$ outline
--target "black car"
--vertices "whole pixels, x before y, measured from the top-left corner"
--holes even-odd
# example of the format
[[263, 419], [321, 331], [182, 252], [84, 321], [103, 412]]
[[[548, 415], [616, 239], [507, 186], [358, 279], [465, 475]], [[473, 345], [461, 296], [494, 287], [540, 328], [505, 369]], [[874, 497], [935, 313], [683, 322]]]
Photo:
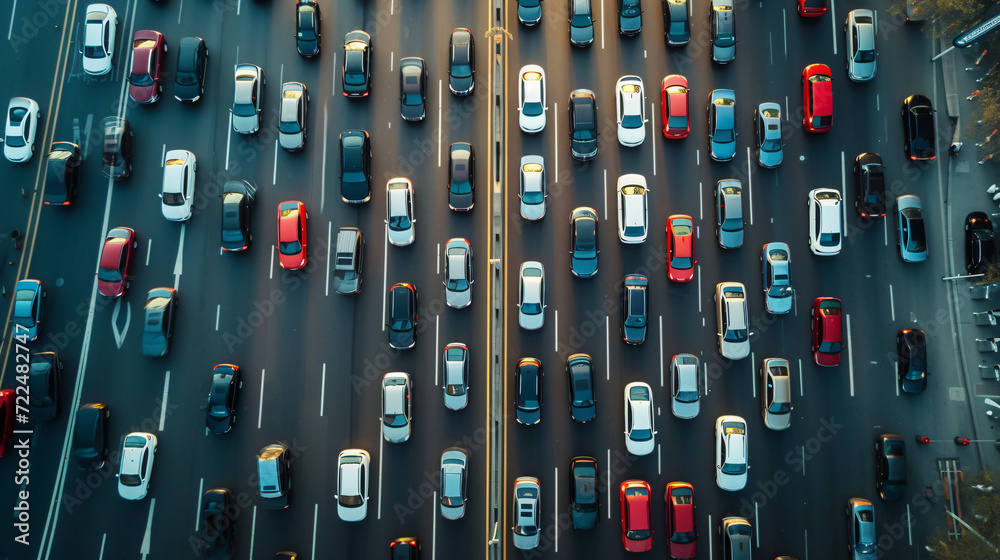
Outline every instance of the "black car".
[[108, 426], [110, 414], [110, 406], [100, 403], [89, 403], [80, 407], [76, 414], [73, 434], [73, 453], [74, 461], [78, 469], [85, 471], [99, 470], [104, 467], [108, 452]]
[[515, 383], [516, 395], [515, 399], [516, 411], [516, 418], [519, 424], [532, 425], [539, 423], [541, 419], [541, 412], [543, 401], [543, 369], [541, 361], [535, 358], [526, 357], [519, 360], [515, 369]]
[[131, 161], [132, 157], [132, 141], [133, 133], [128, 120], [112, 116], [104, 118], [101, 128], [104, 132], [102, 156], [102, 171], [104, 176], [116, 180], [127, 179], [130, 175], [132, 167]]
[[452, 93], [458, 96], [465, 96], [471, 94], [475, 85], [475, 43], [472, 33], [467, 28], [457, 28], [451, 33], [450, 43], [449, 74], [449, 88]]
[[342, 85], [343, 95], [349, 97], [367, 97], [370, 92], [370, 79], [371, 75], [370, 64], [371, 38], [369, 34], [361, 30], [355, 30], [346, 34], [344, 48], [344, 59], [342, 73]]
[[572, 354], [567, 358], [566, 369], [569, 392], [570, 413], [573, 420], [583, 423], [593, 420], [596, 416], [596, 401], [592, 358], [588, 354]]
[[426, 97], [426, 84], [427, 74], [424, 59], [417, 57], [407, 57], [400, 60], [400, 89], [401, 115], [404, 120], [411, 121], [422, 121], [426, 115], [425, 101]]
[[418, 320], [417, 307], [417, 289], [410, 283], [397, 283], [392, 286], [389, 291], [390, 318], [389, 323], [388, 339], [390, 347], [397, 349], [409, 349], [415, 345], [416, 337], [416, 325]]
[[623, 288], [621, 292], [621, 302], [622, 316], [621, 335], [626, 343], [632, 345], [642, 344], [645, 340], [647, 328], [647, 296], [648, 278], [642, 275], [634, 274], [625, 276], [623, 280]]
[[991, 222], [986, 213], [977, 211], [968, 214], [965, 223], [966, 266], [968, 274], [985, 274], [990, 267], [996, 265], [997, 261], [994, 230]]
[[859, 216], [875, 218], [885, 216], [886, 211], [885, 194], [884, 169], [881, 157], [875, 153], [861, 153], [855, 160], [853, 167], [857, 196], [854, 205]]
[[46, 205], [69, 205], [76, 200], [79, 188], [80, 166], [82, 162], [80, 147], [76, 144], [67, 142], [53, 142], [48, 157], [48, 169], [43, 200]]
[[875, 445], [876, 457], [876, 477], [877, 489], [881, 498], [888, 501], [897, 500], [901, 497], [906, 484], [906, 472], [905, 449], [904, 440], [897, 434], [881, 434], [876, 439]]
[[666, 44], [670, 46], [680, 46], [688, 44], [690, 40], [690, 27], [688, 11], [688, 0], [662, 0], [663, 15], [664, 21], [664, 35]]
[[153, 288], [148, 292], [146, 303], [144, 308], [145, 312], [144, 329], [142, 339], [142, 354], [146, 356], [161, 357], [167, 354], [173, 327], [177, 304], [177, 291], [168, 287]]
[[208, 58], [208, 51], [204, 40], [199, 37], [186, 37], [181, 39], [179, 44], [175, 77], [175, 99], [184, 102], [194, 102], [199, 100], [204, 93], [206, 67]]
[[218, 364], [214, 369], [206, 409], [206, 426], [212, 433], [219, 434], [228, 433], [235, 422], [238, 392], [242, 387], [242, 381], [240, 368], [232, 364]]
[[300, 55], [310, 58], [320, 53], [321, 30], [321, 13], [317, 0], [296, 0], [296, 46]]
[[371, 196], [371, 162], [372, 154], [369, 133], [364, 130], [349, 130], [340, 134], [341, 175], [341, 190], [342, 200], [347, 203], [356, 204], [368, 202]]
[[221, 241], [221, 250], [234, 252], [246, 250], [252, 242], [251, 223], [251, 216], [254, 204], [256, 189], [252, 184], [244, 180], [231, 180], [224, 184], [222, 200]]
[[474, 205], [475, 191], [475, 152], [473, 147], [470, 143], [458, 142], [450, 145], [449, 155], [448, 205], [451, 210], [462, 212], [471, 211]]
[[640, 33], [642, 28], [642, 12], [640, 0], [617, 0], [619, 31], [621, 35], [630, 36], [634, 36]]
[[413, 537], [402, 537], [396, 539], [390, 543], [390, 560], [420, 560], [420, 552], [421, 548], [417, 539]]
[[932, 103], [927, 97], [921, 94], [914, 94], [904, 100], [901, 112], [904, 126], [904, 153], [910, 160], [932, 160], [936, 157], [934, 140], [935, 134]]
[[572, 459], [570, 465], [570, 509], [573, 528], [577, 530], [590, 530], [595, 529], [599, 522], [598, 469], [598, 463], [593, 457], [581, 456]]
[[541, 0], [517, 0], [517, 13], [520, 23], [526, 26], [532, 26], [536, 25], [540, 22], [542, 15]]
[[569, 0], [569, 33], [571, 46], [584, 47], [590, 45], [594, 39], [594, 24], [591, 0]]
[[585, 161], [594, 158], [598, 151], [596, 119], [596, 98], [593, 91], [585, 89], [578, 89], [571, 92], [568, 105], [569, 115], [569, 127], [571, 154], [574, 159]]
[[42, 352], [30, 354], [28, 389], [30, 393], [31, 418], [35, 421], [48, 421], [56, 418], [60, 410], [63, 369], [62, 363], [55, 352]]
[[926, 376], [928, 375], [926, 349], [926, 337], [924, 331], [917, 329], [900, 329], [896, 335], [897, 353], [897, 373], [901, 389], [907, 393], [918, 393], [923, 391], [927, 384]]
[[200, 527], [197, 542], [200, 548], [196, 551], [198, 557], [208, 560], [229, 560], [234, 556], [236, 538], [235, 533], [236, 523], [235, 514], [239, 507], [235, 502], [232, 492], [225, 488], [214, 488], [205, 492], [201, 499]]
[[595, 209], [587, 207], [580, 207], [573, 210], [570, 219], [570, 261], [571, 271], [574, 276], [581, 278], [587, 278], [595, 276], [598, 270], [599, 243], [598, 238], [598, 217]]

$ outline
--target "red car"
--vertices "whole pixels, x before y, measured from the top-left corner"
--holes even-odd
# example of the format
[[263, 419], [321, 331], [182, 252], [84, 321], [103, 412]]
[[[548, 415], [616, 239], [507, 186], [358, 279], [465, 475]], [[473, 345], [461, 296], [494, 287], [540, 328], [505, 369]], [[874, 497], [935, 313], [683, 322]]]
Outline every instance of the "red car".
[[825, 14], [827, 10], [827, 0], [797, 0], [797, 10], [800, 16], [805, 17], [819, 17]]
[[694, 266], [697, 262], [695, 258], [695, 244], [693, 218], [687, 215], [671, 215], [668, 219], [666, 229], [666, 239], [667, 271], [669, 279], [676, 282], [690, 282], [694, 276]]
[[620, 490], [621, 522], [622, 528], [622, 540], [625, 550], [632, 552], [643, 552], [651, 550], [652, 542], [650, 486], [647, 482], [640, 480], [628, 480], [621, 483]]
[[5, 390], [0, 390], [0, 457], [3, 457], [10, 449], [13, 439], [12, 437], [14, 424], [15, 392], [14, 388]]
[[668, 537], [668, 553], [671, 558], [678, 559], [692, 559], [696, 557], [696, 547], [697, 535], [695, 511], [696, 509], [693, 500], [693, 486], [685, 482], [671, 482], [666, 487], [665, 495], [666, 513], [666, 526]]
[[833, 105], [832, 100], [832, 81], [831, 72], [828, 66], [823, 64], [810, 64], [803, 69], [802, 77], [804, 104], [804, 111], [803, 124], [806, 131], [818, 133], [828, 131], [832, 126]]
[[137, 103], [144, 104], [149, 104], [158, 100], [162, 89], [162, 81], [161, 74], [163, 61], [167, 48], [163, 35], [157, 31], [149, 30], [139, 30], [134, 33], [131, 70], [128, 77], [130, 98]]
[[297, 201], [286, 201], [279, 204], [278, 209], [278, 241], [279, 263], [282, 268], [290, 270], [297, 270], [305, 267], [307, 262], [307, 222], [308, 216], [304, 203]]
[[663, 133], [666, 138], [677, 139], [682, 139], [687, 137], [690, 131], [688, 89], [688, 81], [683, 75], [668, 75], [661, 82], [661, 102], [663, 129]]
[[109, 230], [102, 250], [99, 269], [97, 273], [98, 279], [98, 291], [102, 296], [114, 298], [122, 296], [130, 285], [128, 281], [134, 250], [137, 246], [136, 234], [132, 228], [120, 227]]
[[820, 297], [815, 299], [811, 310], [812, 322], [812, 349], [815, 361], [817, 365], [830, 367], [839, 365], [842, 347], [842, 328], [841, 299], [829, 297]]

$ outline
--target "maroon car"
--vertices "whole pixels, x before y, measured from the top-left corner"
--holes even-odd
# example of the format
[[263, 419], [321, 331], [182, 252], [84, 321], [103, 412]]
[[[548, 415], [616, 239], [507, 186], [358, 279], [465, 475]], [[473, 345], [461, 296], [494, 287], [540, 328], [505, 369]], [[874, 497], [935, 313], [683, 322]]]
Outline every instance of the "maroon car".
[[131, 70], [128, 77], [130, 98], [137, 103], [144, 104], [149, 104], [158, 100], [162, 89], [162, 81], [161, 74], [164, 56], [167, 51], [167, 46], [162, 34], [152, 30], [140, 30], [135, 32], [133, 41]]
[[136, 234], [131, 228], [119, 227], [109, 231], [105, 240], [100, 260], [100, 266], [97, 273], [98, 279], [98, 292], [103, 296], [112, 298], [122, 296], [129, 285], [128, 281], [134, 250], [137, 246]]

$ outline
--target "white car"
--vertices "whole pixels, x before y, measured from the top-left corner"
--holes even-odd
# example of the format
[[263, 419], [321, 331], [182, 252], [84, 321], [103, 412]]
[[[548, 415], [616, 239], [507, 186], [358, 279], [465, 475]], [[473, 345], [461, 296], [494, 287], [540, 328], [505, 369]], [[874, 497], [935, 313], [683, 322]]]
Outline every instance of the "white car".
[[196, 161], [194, 154], [186, 150], [169, 150], [165, 156], [161, 197], [162, 201], [161, 205], [163, 216], [170, 221], [186, 221], [191, 217], [195, 187]]
[[747, 479], [748, 462], [747, 423], [740, 416], [725, 415], [717, 418], [715, 426], [716, 448], [716, 478], [717, 484], [721, 489], [729, 491], [740, 491], [745, 487]]
[[248, 64], [237, 64], [234, 73], [234, 100], [231, 110], [233, 130], [238, 133], [247, 135], [256, 133], [260, 127], [261, 119], [263, 87], [266, 83], [262, 69], [258, 65]]
[[645, 116], [645, 99], [643, 82], [640, 77], [632, 75], [620, 77], [616, 84], [617, 128], [618, 139], [621, 145], [629, 147], [641, 146], [646, 136], [645, 125], [648, 121]]
[[540, 481], [534, 477], [520, 477], [515, 480], [513, 492], [514, 496], [513, 513], [513, 542], [516, 548], [523, 550], [530, 550], [539, 546], [541, 533], [540, 520]]
[[842, 199], [840, 194], [837, 190], [826, 188], [817, 188], [809, 192], [808, 210], [809, 216], [809, 246], [813, 253], [819, 256], [830, 256], [839, 254], [842, 247]]
[[141, 432], [132, 432], [125, 437], [118, 474], [118, 492], [122, 498], [130, 500], [140, 500], [146, 496], [148, 489], [157, 446], [157, 438], [153, 434]]
[[544, 157], [535, 155], [529, 155], [521, 157], [519, 190], [520, 206], [520, 215], [527, 220], [539, 220], [545, 217], [547, 192]]
[[452, 238], [447, 241], [445, 251], [445, 278], [442, 283], [446, 286], [445, 298], [448, 306], [459, 309], [471, 306], [472, 296], [472, 286], [474, 282], [473, 261], [473, 250], [468, 240], [464, 238]]
[[617, 184], [618, 198], [618, 231], [620, 240], [627, 244], [637, 244], [646, 241], [648, 230], [648, 190], [644, 176], [637, 174], [627, 174], [619, 177]]
[[382, 381], [382, 433], [385, 440], [390, 443], [401, 443], [407, 441], [411, 434], [411, 378], [407, 373], [397, 372], [384, 374]]
[[625, 443], [627, 451], [632, 455], [641, 456], [651, 454], [655, 448], [654, 410], [652, 390], [648, 384], [640, 382], [631, 382], [624, 388], [625, 416]]
[[735, 282], [722, 282], [717, 285], [715, 295], [718, 331], [717, 336], [719, 353], [724, 357], [734, 360], [746, 358], [750, 351], [748, 324], [748, 312], [745, 288], [743, 284]]
[[671, 378], [671, 410], [674, 416], [683, 419], [690, 419], [696, 417], [700, 410], [699, 359], [695, 355], [683, 353], [673, 356], [670, 366]]
[[389, 242], [396, 246], [406, 246], [412, 244], [415, 239], [413, 201], [414, 192], [412, 182], [408, 179], [401, 177], [397, 177], [389, 180], [386, 187], [387, 212], [386, 223], [388, 227], [388, 234]]
[[850, 79], [856, 82], [866, 82], [872, 80], [876, 73], [876, 53], [875, 49], [876, 21], [875, 12], [867, 9], [857, 9], [849, 12], [844, 26], [846, 37], [847, 72]]
[[107, 4], [89, 4], [86, 9], [86, 17], [84, 33], [83, 58], [82, 66], [85, 73], [94, 76], [105, 75], [111, 71], [115, 44], [118, 20], [115, 10]]
[[33, 153], [37, 128], [41, 114], [37, 102], [29, 98], [23, 97], [14, 97], [9, 101], [4, 140], [4, 155], [10, 162], [24, 162], [29, 161]]
[[469, 453], [465, 450], [456, 446], [446, 449], [441, 455], [440, 468], [440, 501], [439, 505], [441, 514], [445, 519], [454, 520], [462, 518], [466, 512], [468, 468]]
[[545, 72], [539, 65], [530, 64], [522, 67], [519, 73], [518, 106], [520, 129], [527, 133], [538, 133], [544, 129], [546, 122], [546, 99]]
[[339, 518], [344, 521], [355, 522], [364, 520], [367, 512], [370, 456], [368, 452], [361, 449], [348, 449], [341, 452], [338, 456], [337, 487], [337, 494], [333, 497], [337, 498], [337, 509]]
[[545, 294], [545, 277], [544, 266], [539, 261], [528, 261], [521, 264], [519, 276], [520, 280], [519, 284], [518, 303], [519, 312], [518, 317], [520, 327], [527, 330], [537, 330], [542, 328], [544, 324]]
[[469, 379], [469, 349], [465, 344], [454, 342], [446, 345], [443, 352], [444, 372], [444, 405], [451, 410], [460, 410], [466, 407], [468, 403]]

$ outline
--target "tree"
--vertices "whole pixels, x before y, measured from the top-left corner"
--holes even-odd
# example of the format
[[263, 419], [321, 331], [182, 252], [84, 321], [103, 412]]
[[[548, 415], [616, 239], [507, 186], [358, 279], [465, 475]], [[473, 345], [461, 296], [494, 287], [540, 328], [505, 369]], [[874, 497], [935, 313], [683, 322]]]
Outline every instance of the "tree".
[[[991, 543], [1000, 546], [1000, 484], [994, 481], [994, 474], [990, 472], [981, 472], [974, 479], [963, 484], [961, 490], [963, 509], [963, 520]], [[934, 535], [928, 539], [927, 545], [931, 552], [931, 560], [968, 560], [972, 559], [983, 560], [1000, 558], [1000, 553], [967, 530], [963, 528], [963, 536], [956, 540], [949, 537], [943, 527], [939, 527]], [[981, 490], [973, 487], [978, 486], [991, 490]]]

